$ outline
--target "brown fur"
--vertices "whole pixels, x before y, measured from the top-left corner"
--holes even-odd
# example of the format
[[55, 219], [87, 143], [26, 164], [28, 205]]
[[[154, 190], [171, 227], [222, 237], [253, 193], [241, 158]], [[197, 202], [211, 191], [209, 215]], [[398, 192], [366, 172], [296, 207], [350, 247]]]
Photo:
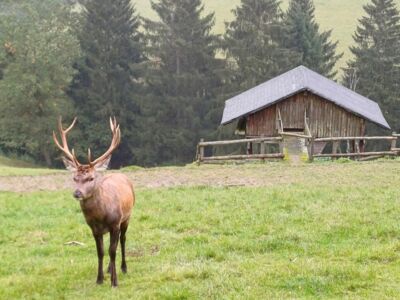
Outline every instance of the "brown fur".
[[103, 264], [104, 251], [103, 242], [103, 234], [110, 232], [110, 245], [109, 252], [110, 258], [109, 271], [111, 274], [111, 283], [113, 287], [118, 286], [115, 263], [116, 251], [118, 244], [118, 238], [120, 238], [122, 259], [121, 269], [125, 273], [127, 269], [125, 258], [125, 234], [128, 226], [132, 208], [135, 202], [135, 198], [132, 184], [126, 176], [122, 174], [112, 174], [103, 176], [99, 175], [94, 171], [83, 174], [78, 170], [75, 174], [75, 178], [80, 178], [80, 184], [76, 184], [81, 188], [85, 188], [85, 181], [88, 177], [95, 176], [93, 190], [86, 190], [88, 196], [84, 195], [80, 200], [80, 205], [86, 221], [90, 227], [96, 242], [98, 257], [98, 270], [97, 283], [100, 284], [104, 281]]

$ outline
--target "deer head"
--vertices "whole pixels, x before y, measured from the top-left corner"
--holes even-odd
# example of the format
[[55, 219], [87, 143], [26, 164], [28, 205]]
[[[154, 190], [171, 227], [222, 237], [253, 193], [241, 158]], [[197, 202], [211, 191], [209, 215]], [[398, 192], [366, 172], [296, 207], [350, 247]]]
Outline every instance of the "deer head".
[[73, 172], [73, 179], [75, 183], [75, 189], [73, 196], [78, 200], [83, 200], [91, 198], [96, 189], [97, 184], [97, 180], [99, 177], [97, 171], [105, 170], [107, 168], [110, 161], [112, 152], [119, 146], [121, 135], [120, 128], [115, 119], [110, 118], [110, 126], [112, 133], [112, 138], [111, 145], [105, 153], [93, 161], [92, 160], [90, 148], [88, 150], [88, 164], [81, 164], [76, 157], [74, 150], [70, 151], [67, 141], [67, 135], [75, 125], [77, 118], [74, 118], [73, 122], [67, 129], [63, 129], [61, 116], [58, 121], [58, 125], [61, 139], [61, 145], [54, 131], [53, 132], [53, 138], [56, 145], [64, 154], [62, 158], [67, 169]]

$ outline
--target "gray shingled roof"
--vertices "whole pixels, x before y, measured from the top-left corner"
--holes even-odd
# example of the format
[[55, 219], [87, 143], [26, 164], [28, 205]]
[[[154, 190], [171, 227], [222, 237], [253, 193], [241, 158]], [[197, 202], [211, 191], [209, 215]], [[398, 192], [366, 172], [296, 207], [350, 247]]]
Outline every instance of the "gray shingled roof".
[[303, 66], [300, 66], [296, 68], [268, 81], [238, 95], [226, 101], [221, 124], [228, 124], [236, 119], [253, 113], [263, 109], [302, 91], [306, 90], [323, 98], [330, 101], [346, 110], [385, 128], [391, 129], [384, 117], [377, 103], [346, 88]]

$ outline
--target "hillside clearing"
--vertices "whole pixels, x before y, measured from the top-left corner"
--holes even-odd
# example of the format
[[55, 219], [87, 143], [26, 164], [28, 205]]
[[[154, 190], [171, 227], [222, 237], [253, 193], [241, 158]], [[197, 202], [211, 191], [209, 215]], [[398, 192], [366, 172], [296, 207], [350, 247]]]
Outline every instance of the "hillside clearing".
[[[371, 1], [367, 0], [353, 0], [349, 1], [337, 0], [314, 0], [316, 11], [316, 18], [322, 30], [332, 30], [332, 40], [339, 40], [338, 47], [338, 52], [345, 54], [336, 67], [341, 72], [341, 68], [345, 67], [347, 61], [352, 57], [349, 48], [354, 42], [352, 37], [356, 29], [358, 21], [365, 13], [362, 7]], [[207, 12], [216, 12], [216, 20], [215, 33], [222, 34], [225, 30], [225, 22], [232, 20], [233, 16], [232, 11], [240, 2], [240, 0], [204, 0], [205, 8]], [[133, 1], [142, 17], [155, 18], [155, 14], [151, 9], [150, 0]], [[288, 6], [289, 0], [282, 0], [282, 8], [285, 10]], [[398, 7], [400, 10], [400, 0], [396, 0]]]
[[[0, 155], [0, 177], [9, 176], [21, 176], [21, 175], [25, 176], [44, 175], [55, 174], [61, 171], [60, 170], [39, 168], [40, 167], [30, 162], [25, 161], [20, 159], [5, 157], [7, 156]], [[1, 179], [0, 182], [0, 192], [1, 190]]]

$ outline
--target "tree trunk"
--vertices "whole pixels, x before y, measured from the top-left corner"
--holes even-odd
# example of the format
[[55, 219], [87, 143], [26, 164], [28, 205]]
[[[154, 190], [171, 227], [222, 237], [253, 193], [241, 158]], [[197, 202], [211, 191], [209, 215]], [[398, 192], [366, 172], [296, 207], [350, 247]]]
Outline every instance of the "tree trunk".
[[47, 148], [45, 148], [42, 150], [42, 154], [45, 161], [47, 167], [51, 167], [52, 165], [52, 160], [49, 152]]

